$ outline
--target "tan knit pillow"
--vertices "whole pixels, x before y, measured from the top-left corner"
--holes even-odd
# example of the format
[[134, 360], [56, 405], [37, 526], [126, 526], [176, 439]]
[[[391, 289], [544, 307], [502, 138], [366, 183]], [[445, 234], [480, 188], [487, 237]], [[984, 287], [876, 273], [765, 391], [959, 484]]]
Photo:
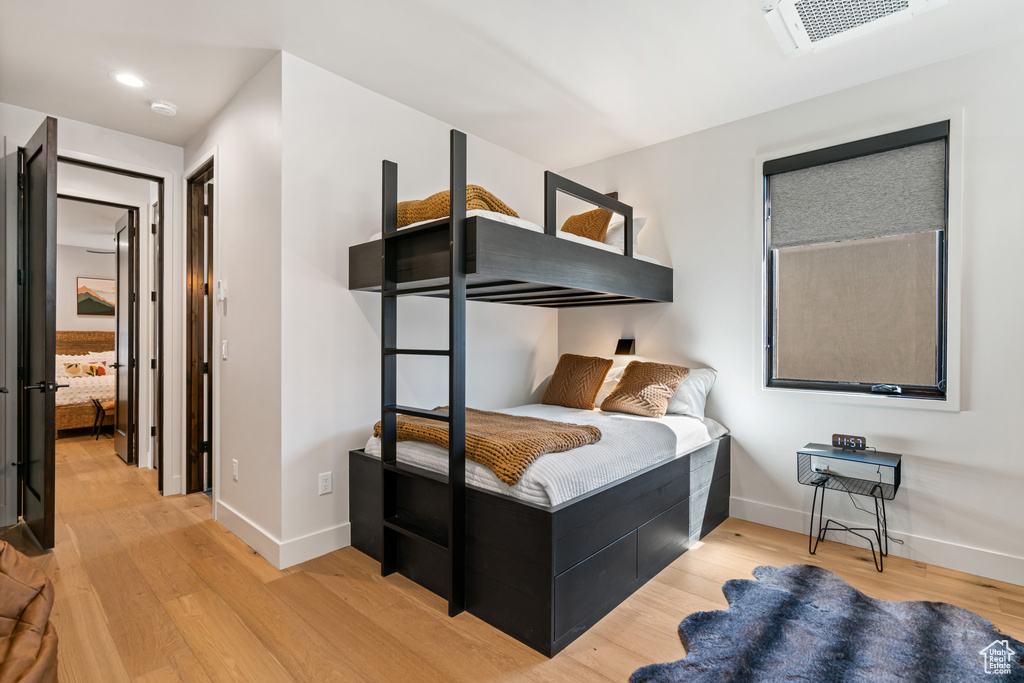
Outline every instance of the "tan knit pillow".
[[567, 219], [561, 228], [562, 231], [577, 235], [600, 242], [604, 241], [613, 214], [605, 209], [599, 208], [591, 211], [571, 216]]
[[[423, 200], [399, 202], [397, 227], [402, 227], [423, 221], [448, 217], [450, 208], [450, 191], [446, 190], [435, 194]], [[486, 189], [476, 185], [467, 185], [467, 211], [478, 210], [492, 211], [515, 217], [519, 217], [517, 213]]]
[[689, 374], [689, 369], [681, 366], [649, 362], [632, 361], [627, 366], [617, 386], [601, 405], [603, 411], [627, 413], [651, 417], [663, 417], [677, 387]]
[[595, 409], [594, 400], [603, 383], [606, 376], [613, 363], [610, 359], [569, 354], [563, 354], [560, 358], [552, 377], [545, 391], [541, 403], [587, 410]]

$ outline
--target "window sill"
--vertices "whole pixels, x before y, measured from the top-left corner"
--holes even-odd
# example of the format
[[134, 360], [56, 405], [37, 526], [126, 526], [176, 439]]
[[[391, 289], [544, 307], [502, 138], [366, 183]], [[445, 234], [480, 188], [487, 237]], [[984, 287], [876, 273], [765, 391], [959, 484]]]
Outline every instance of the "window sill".
[[803, 402], [826, 403], [883, 408], [890, 408], [953, 413], [960, 412], [959, 396], [955, 390], [948, 391], [945, 399], [940, 399], [884, 394], [870, 394], [774, 387], [759, 386], [762, 395], [777, 399]]

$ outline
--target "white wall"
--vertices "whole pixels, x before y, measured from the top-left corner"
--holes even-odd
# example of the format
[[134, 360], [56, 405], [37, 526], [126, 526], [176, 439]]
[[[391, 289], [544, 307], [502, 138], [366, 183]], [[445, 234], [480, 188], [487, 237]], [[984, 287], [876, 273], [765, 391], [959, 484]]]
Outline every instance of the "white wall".
[[[1024, 84], [1006, 76], [1024, 70], [1024, 43], [1019, 42], [934, 65], [633, 152], [568, 172], [577, 181], [618, 188], [621, 198], [651, 219], [640, 238], [640, 251], [669, 262], [676, 268], [674, 304], [562, 312], [559, 321], [560, 352], [605, 353], [617, 336], [635, 334], [639, 353], [652, 358], [717, 367], [720, 373], [709, 402], [709, 414], [731, 428], [733, 435], [732, 515], [804, 533], [813, 489], [795, 483], [795, 450], [810, 441], [827, 442], [833, 432], [866, 435], [871, 446], [904, 454], [903, 488], [889, 508], [892, 533], [907, 543], [893, 553], [1017, 583], [1024, 582], [1024, 451], [1015, 433], [1024, 411], [1024, 397], [1017, 385], [1024, 372], [1020, 341], [1024, 336], [1024, 307], [1020, 306], [1019, 262], [1024, 246], [1020, 187], [1024, 187], [1024, 136], [1019, 113], [1024, 107]], [[961, 411], [951, 412], [833, 403], [761, 390], [761, 230], [757, 157], [855, 132], [868, 131], [962, 107], [964, 120], [962, 298], [963, 302]], [[829, 499], [830, 513], [840, 518], [859, 519], [848, 503], [836, 496]]]
[[[58, 151], [60, 155], [104, 164], [161, 177], [165, 183], [165, 227], [168, 235], [179, 235], [181, 230], [179, 182], [182, 170], [183, 148], [69, 119], [58, 117]], [[164, 416], [165, 432], [164, 494], [180, 493], [182, 440], [183, 430], [174, 430], [173, 425], [182, 425], [183, 405], [184, 352], [183, 337], [173, 335], [175, 321], [183, 320], [184, 263], [182, 251], [174, 246], [169, 236], [165, 258], [165, 343], [166, 347]], [[44, 113], [0, 102], [0, 136], [7, 136], [8, 149], [24, 145], [46, 117]], [[58, 187], [60, 191], [116, 201], [125, 201], [120, 191], [111, 193], [106, 183], [98, 184], [64, 164], [58, 166]], [[140, 375], [140, 418], [138, 427], [140, 434], [150, 434], [152, 407], [145, 403], [150, 396], [148, 372]], [[152, 311], [147, 305], [140, 308], [140, 348], [151, 348]], [[151, 270], [144, 259], [139, 281], [142, 292], [151, 289]], [[154, 455], [150, 447], [140, 447], [140, 466], [152, 466]], [[149, 230], [140, 232], [140, 248], [143, 254], [150, 253]], [[149, 439], [140, 439], [140, 444], [150, 444]]]
[[56, 325], [58, 330], [76, 331], [80, 330], [115, 331], [115, 316], [78, 316], [77, 311], [77, 277], [100, 278], [114, 280], [116, 276], [116, 264], [115, 255], [91, 253], [87, 248], [64, 245], [57, 246], [56, 308]]
[[[282, 565], [301, 561], [348, 543], [347, 450], [362, 447], [379, 417], [379, 294], [348, 291], [348, 249], [380, 230], [381, 159], [398, 162], [400, 200], [421, 198], [448, 187], [448, 143], [450, 126], [343, 79], [287, 53], [283, 58], [284, 125], [283, 129], [282, 326]], [[483, 409], [538, 401], [537, 387], [552, 371], [557, 360], [557, 313], [553, 311], [503, 305], [468, 305], [467, 388], [469, 405]], [[468, 182], [489, 188], [525, 217], [540, 222], [543, 216], [543, 167], [471, 136], [468, 145]], [[442, 347], [447, 341], [447, 302], [442, 300], [401, 300], [399, 312], [399, 344]], [[427, 358], [401, 379], [399, 400], [427, 407], [447, 403], [446, 361]], [[334, 493], [320, 498], [315, 491], [318, 472], [334, 472]]]
[[[214, 483], [217, 519], [274, 563], [278, 551], [270, 540], [281, 536], [281, 59], [278, 55], [231, 100], [206, 129], [185, 145], [185, 176], [215, 153], [214, 233], [215, 247], [214, 281], [221, 278], [228, 283], [230, 299], [216, 308], [214, 346], [219, 352], [221, 339], [229, 341], [229, 359], [224, 362], [216, 352], [213, 365], [215, 389]], [[239, 466], [239, 481], [232, 480], [232, 463], [237, 458]]]

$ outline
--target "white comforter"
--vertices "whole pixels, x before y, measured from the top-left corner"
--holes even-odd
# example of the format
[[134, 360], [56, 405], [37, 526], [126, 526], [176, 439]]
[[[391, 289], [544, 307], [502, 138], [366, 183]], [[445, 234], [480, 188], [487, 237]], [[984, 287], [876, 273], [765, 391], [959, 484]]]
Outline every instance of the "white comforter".
[[[497, 212], [482, 210], [472, 210], [467, 212], [467, 218], [478, 216], [535, 232], [544, 233], [543, 226], [521, 218], [511, 216]], [[600, 242], [570, 233], [558, 231], [556, 237], [613, 253], [623, 254], [624, 250], [620, 247]], [[659, 264], [654, 258], [634, 253], [634, 258], [652, 263]], [[422, 221], [401, 227], [400, 230], [415, 227], [433, 221]], [[379, 232], [372, 235], [371, 240], [379, 239], [383, 234]]]
[[100, 376], [70, 377], [65, 376], [57, 379], [57, 383], [70, 385], [57, 390], [55, 401], [57, 406], [61, 406], [90, 403], [92, 398], [96, 398], [101, 401], [113, 400], [115, 396], [116, 373], [110, 370], [108, 375]]
[[[470, 460], [466, 461], [466, 480], [468, 485], [546, 506], [554, 506], [632, 474], [676, 455], [691, 452], [728, 432], [723, 426], [707, 417], [703, 421], [688, 416], [668, 415], [658, 419], [609, 412], [581, 410], [549, 405], [533, 404], [496, 412], [534, 417], [556, 421], [593, 425], [602, 431], [600, 442], [559, 453], [543, 455], [530, 466], [514, 487], [505, 484], [487, 467]], [[440, 473], [447, 473], [447, 451], [437, 446], [413, 441], [398, 442], [398, 461]], [[380, 440], [371, 436], [364, 451], [375, 457], [380, 457]]]

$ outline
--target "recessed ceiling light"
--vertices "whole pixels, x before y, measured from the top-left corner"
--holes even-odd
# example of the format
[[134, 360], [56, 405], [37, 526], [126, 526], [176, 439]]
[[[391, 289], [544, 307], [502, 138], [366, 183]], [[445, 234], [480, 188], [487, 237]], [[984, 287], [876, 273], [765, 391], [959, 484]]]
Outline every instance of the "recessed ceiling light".
[[175, 116], [177, 112], [177, 106], [170, 102], [159, 100], [155, 100], [151, 102], [151, 108], [154, 112], [166, 116]]
[[148, 87], [149, 83], [145, 79], [127, 72], [111, 72], [110, 75], [113, 79], [120, 83], [129, 87], [138, 88]]

